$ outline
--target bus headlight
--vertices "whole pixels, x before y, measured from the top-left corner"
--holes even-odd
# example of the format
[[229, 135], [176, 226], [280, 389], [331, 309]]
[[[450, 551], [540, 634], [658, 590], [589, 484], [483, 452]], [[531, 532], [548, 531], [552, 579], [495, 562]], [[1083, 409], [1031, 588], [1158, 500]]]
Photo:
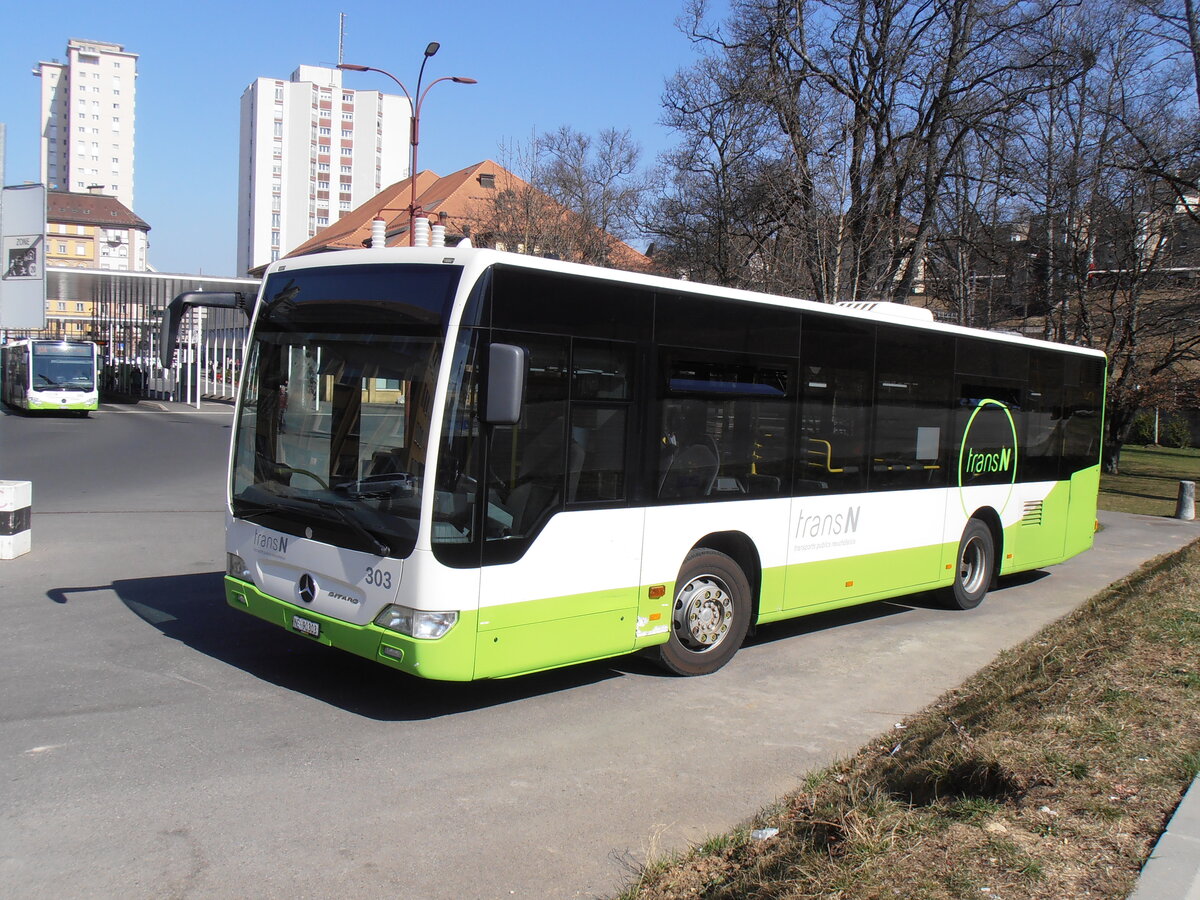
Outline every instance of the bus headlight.
[[374, 620], [376, 624], [386, 629], [417, 638], [436, 639], [445, 635], [456, 622], [459, 614], [455, 611], [424, 611], [393, 604], [385, 608]]
[[245, 562], [239, 555], [232, 553], [227, 553], [227, 575], [244, 581], [253, 582], [252, 574]]

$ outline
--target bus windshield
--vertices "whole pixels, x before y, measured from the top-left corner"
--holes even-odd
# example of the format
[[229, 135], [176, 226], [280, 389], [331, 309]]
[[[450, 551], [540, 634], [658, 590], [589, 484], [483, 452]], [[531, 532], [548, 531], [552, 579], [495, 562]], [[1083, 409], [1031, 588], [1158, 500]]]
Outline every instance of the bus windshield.
[[278, 530], [380, 555], [407, 557], [415, 546], [433, 393], [444, 344], [445, 329], [460, 270], [451, 267], [351, 266], [273, 275], [268, 281], [249, 349], [235, 443], [232, 482], [233, 514]]
[[58, 342], [37, 342], [32, 345], [32, 369], [31, 386], [33, 390], [55, 390], [85, 392], [95, 390], [95, 372], [93, 347], [89, 344]]

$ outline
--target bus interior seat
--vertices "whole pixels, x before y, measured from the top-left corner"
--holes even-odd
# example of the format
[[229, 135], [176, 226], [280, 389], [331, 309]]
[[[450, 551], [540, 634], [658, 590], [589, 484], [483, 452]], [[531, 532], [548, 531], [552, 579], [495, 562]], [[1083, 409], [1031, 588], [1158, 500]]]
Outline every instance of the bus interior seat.
[[583, 464], [585, 453], [584, 448], [575, 440], [570, 440], [566, 455], [566, 470], [564, 474], [563, 438], [565, 433], [563, 416], [557, 416], [530, 441], [524, 449], [514, 485], [503, 505], [513, 518], [513, 534], [519, 536], [528, 534], [546, 514], [561, 505], [564, 478], [573, 485], [577, 484]]
[[781, 485], [781, 479], [777, 476], [754, 474], [747, 475], [746, 492], [751, 495], [775, 496], [780, 493]]
[[693, 443], [676, 452], [671, 458], [659, 482], [658, 497], [668, 499], [707, 496], [711, 493], [716, 482], [720, 464], [713, 440], [709, 437], [707, 442]]

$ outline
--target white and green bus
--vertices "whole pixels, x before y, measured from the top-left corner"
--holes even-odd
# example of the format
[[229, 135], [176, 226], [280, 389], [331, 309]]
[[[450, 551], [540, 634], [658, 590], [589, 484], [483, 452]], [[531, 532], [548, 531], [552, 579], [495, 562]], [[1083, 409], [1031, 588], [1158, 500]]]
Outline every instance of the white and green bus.
[[1095, 524], [1105, 372], [1102, 353], [934, 323], [927, 312], [891, 304], [831, 306], [461, 246], [360, 250], [286, 259], [271, 265], [257, 300], [239, 295], [181, 295], [170, 307], [163, 347], [169, 354], [182, 311], [194, 304], [252, 307], [253, 317], [231, 448], [225, 589], [228, 603], [288, 631], [425, 678], [463, 680], [504, 677], [645, 650], [676, 674], [705, 674], [727, 663], [750, 630], [781, 619], [939, 588], [952, 608], [978, 605], [998, 576], [1054, 564], [1091, 547]]
[[72, 412], [83, 417], [98, 408], [97, 345], [91, 342], [25, 339], [0, 345], [0, 396], [9, 407], [34, 412]]

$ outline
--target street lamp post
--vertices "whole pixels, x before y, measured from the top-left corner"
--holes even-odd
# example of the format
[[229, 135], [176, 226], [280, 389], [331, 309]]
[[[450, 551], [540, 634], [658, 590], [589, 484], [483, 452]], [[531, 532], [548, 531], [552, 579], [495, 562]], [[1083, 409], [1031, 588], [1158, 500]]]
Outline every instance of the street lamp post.
[[425, 65], [429, 59], [438, 52], [441, 45], [437, 42], [430, 42], [425, 49], [416, 85], [416, 101], [401, 81], [389, 72], [380, 68], [347, 63], [338, 64], [337, 69], [342, 70], [365, 72], [375, 72], [385, 75], [397, 84], [410, 104], [410, 183], [411, 187], [409, 211], [409, 245], [413, 247], [415, 234], [415, 221], [418, 209], [416, 199], [417, 158], [418, 154], [420, 113], [425, 98], [434, 85], [443, 81], [450, 81], [461, 84], [477, 84], [476, 79], [460, 76], [445, 76], [432, 81], [422, 94], [421, 85]]

